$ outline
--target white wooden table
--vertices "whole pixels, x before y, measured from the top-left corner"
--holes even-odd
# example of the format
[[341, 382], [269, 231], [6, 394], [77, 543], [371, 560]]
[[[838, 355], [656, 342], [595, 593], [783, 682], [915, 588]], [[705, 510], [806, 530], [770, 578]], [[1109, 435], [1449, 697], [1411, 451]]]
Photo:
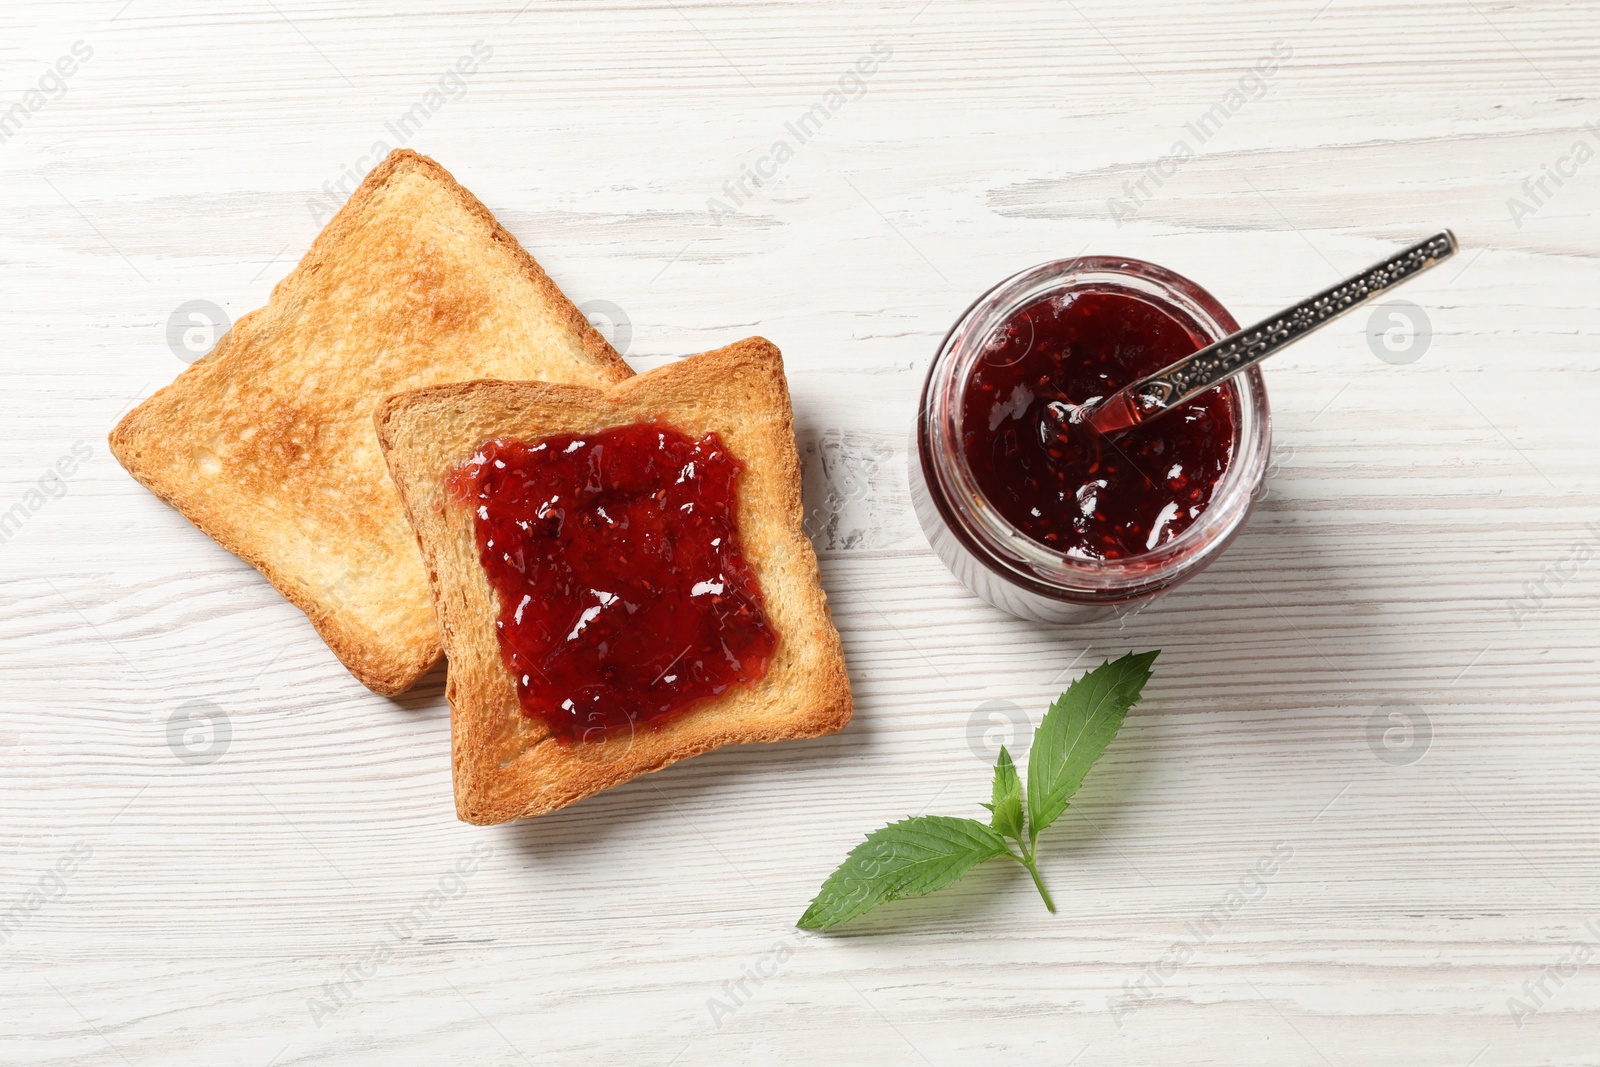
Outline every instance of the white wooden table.
[[[1600, 112], [1593, 3], [1314, 0], [823, 3], [404, 3], [316, 0], [11, 0], [0, 14], [0, 117], [19, 105], [0, 149], [0, 466], [0, 923], [0, 1062], [8, 1064], [958, 1064], [1495, 1065], [1600, 1063], [1600, 636], [1600, 476], [1597, 472]], [[857, 718], [841, 736], [786, 746], [724, 750], [525, 824], [482, 830], [453, 819], [442, 670], [398, 702], [362, 690], [271, 587], [125, 476], [104, 445], [118, 415], [183, 369], [168, 320], [191, 300], [237, 316], [265, 302], [379, 142], [408, 114], [405, 143], [434, 155], [490, 206], [641, 369], [759, 332], [781, 345], [790, 368], [818, 546], [855, 686]], [[1002, 618], [962, 590], [928, 551], [906, 500], [906, 439], [922, 375], [939, 338], [972, 297], [1017, 268], [1086, 251], [1138, 255], [1192, 276], [1249, 321], [1446, 224], [1464, 254], [1405, 288], [1428, 344], [1399, 319], [1357, 313], [1268, 365], [1278, 455], [1267, 500], [1222, 562], [1139, 616], [1057, 631]], [[1163, 648], [1150, 691], [1041, 853], [1061, 914], [1047, 916], [1020, 868], [998, 866], [822, 938], [791, 928], [822, 879], [867, 830], [916, 811], [980, 815], [994, 747], [1100, 656]], [[458, 84], [440, 79], [477, 46], [481, 63]], [[211, 731], [171, 730], [178, 714], [212, 715]], [[747, 168], [774, 175], [730, 203]], [[823, 103], [802, 144], [788, 127]], [[850, 75], [880, 41], [874, 73]]]

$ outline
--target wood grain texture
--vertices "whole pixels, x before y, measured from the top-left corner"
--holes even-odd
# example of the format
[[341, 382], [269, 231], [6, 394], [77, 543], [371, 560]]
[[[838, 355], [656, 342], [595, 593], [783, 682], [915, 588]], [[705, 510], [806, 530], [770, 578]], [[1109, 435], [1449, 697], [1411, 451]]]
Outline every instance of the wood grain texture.
[[[0, 688], [0, 920], [24, 906], [0, 947], [0, 1060], [8, 1064], [855, 1063], [1499, 1065], [1596, 1063], [1600, 957], [1575, 964], [1573, 945], [1600, 943], [1600, 758], [1596, 443], [1600, 84], [1592, 60], [1600, 9], [1575, 2], [1297, 0], [670, 4], [230, 2], [17, 0], [0, 10], [0, 117], [45, 80], [40, 106], [0, 143], [0, 330]], [[194, 298], [237, 316], [258, 305], [308, 245], [343, 177], [435, 88], [440, 101], [407, 136], [479, 196], [641, 370], [759, 332], [783, 347], [794, 399], [812, 534], [853, 675], [857, 715], [844, 734], [770, 749], [716, 751], [530, 823], [480, 830], [453, 820], [442, 671], [396, 702], [363, 691], [271, 587], [123, 475], [102, 443], [117, 417], [184, 367], [168, 343], [168, 316]], [[983, 288], [1032, 263], [1089, 252], [1142, 256], [1193, 277], [1249, 322], [1444, 225], [1456, 229], [1464, 253], [1396, 294], [1426, 310], [1432, 344], [1405, 366], [1377, 358], [1360, 312], [1267, 364], [1278, 454], [1267, 497], [1242, 537], [1210, 572], [1142, 613], [1067, 631], [1000, 617], [960, 589], [926, 548], [905, 496], [906, 444], [921, 377], [944, 330]], [[829, 938], [791, 929], [824, 876], [869, 829], [915, 811], [977, 815], [991, 748], [1100, 656], [1164, 648], [1150, 691], [1041, 853], [1061, 914], [1047, 917], [1020, 870], [982, 869], [948, 892], [887, 909]], [[715, 218], [710, 207], [880, 42], [892, 53], [748, 200]], [[1205, 918], [1275, 848], [1290, 853], [1221, 924]], [[1384, 749], [1391, 709], [1429, 724], [1426, 748]], [[1186, 130], [1237, 89], [1244, 98], [1203, 142]], [[443, 79], [479, 40], [493, 52], [459, 87]], [[49, 70], [81, 40], [90, 52], [58, 90]], [[1291, 55], [1246, 82], [1281, 41]]]

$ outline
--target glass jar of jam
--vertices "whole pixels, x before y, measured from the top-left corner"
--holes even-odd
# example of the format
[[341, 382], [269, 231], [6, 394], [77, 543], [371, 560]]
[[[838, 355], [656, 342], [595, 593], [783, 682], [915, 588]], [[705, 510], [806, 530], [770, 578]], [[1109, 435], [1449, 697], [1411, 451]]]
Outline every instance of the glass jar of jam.
[[1170, 590], [1208, 566], [1242, 528], [1262, 487], [1270, 449], [1270, 418], [1263, 378], [1255, 368], [1149, 423], [1105, 437], [1082, 420], [1083, 412], [1121, 387], [1239, 329], [1235, 320], [1209, 293], [1179, 275], [1143, 261], [1112, 257], [1082, 257], [1042, 264], [1001, 282], [977, 301], [950, 330], [932, 364], [922, 395], [910, 476], [917, 516], [935, 552], [966, 586], [987, 602], [1018, 617], [1053, 623], [1089, 621]]

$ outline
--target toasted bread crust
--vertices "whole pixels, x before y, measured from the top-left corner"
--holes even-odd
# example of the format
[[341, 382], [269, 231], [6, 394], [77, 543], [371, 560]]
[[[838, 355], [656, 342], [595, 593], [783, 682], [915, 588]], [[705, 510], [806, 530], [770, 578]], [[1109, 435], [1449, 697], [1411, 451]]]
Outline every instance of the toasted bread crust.
[[[531, 382], [473, 381], [434, 386], [390, 397], [374, 413], [378, 438], [415, 530], [429, 574], [450, 666], [446, 692], [452, 708], [453, 770], [458, 817], [470, 823], [491, 824], [549, 812], [624, 781], [725, 744], [777, 741], [837, 732], [851, 719], [852, 699], [839, 636], [832, 621], [812, 545], [803, 532], [800, 475], [788, 390], [778, 349], [765, 339], [755, 338], [665, 366], [605, 389]], [[769, 618], [781, 635], [767, 674], [752, 687], [737, 686], [661, 727], [597, 744], [562, 745], [542, 723], [523, 715], [497, 639], [498, 600], [479, 561], [471, 513], [446, 495], [443, 478], [492, 437], [533, 440], [557, 434], [588, 433], [658, 417], [694, 437], [713, 430], [745, 465], [737, 503], [741, 545], [762, 588]]]
[[439, 658], [442, 647], [413, 537], [373, 439], [369, 413], [381, 398], [401, 389], [479, 375], [550, 377], [601, 385], [630, 377], [629, 367], [483, 204], [434, 161], [411, 150], [397, 150], [371, 172], [315, 240], [296, 268], [274, 287], [267, 306], [242, 316], [208, 354], [126, 416], [109, 437], [113, 454], [134, 477], [224, 547], [252, 565], [300, 609], [350, 672], [374, 691], [391, 696], [407, 690]]

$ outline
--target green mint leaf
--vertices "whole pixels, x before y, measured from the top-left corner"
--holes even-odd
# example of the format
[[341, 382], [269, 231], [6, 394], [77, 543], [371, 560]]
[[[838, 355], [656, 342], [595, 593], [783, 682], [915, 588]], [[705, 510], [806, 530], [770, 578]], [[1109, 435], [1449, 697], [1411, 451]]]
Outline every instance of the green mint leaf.
[[1032, 841], [1064, 811], [1089, 770], [1119, 730], [1128, 709], [1139, 700], [1159, 650], [1138, 654], [1130, 653], [1115, 661], [1106, 662], [1076, 681], [1051, 705], [1034, 737], [1029, 755], [1027, 793], [1029, 834]]
[[1023, 829], [1022, 786], [1013, 762], [1006, 748], [1002, 745], [995, 769], [991, 804], [983, 805], [993, 812], [990, 825], [1001, 834], [1021, 841]]
[[825, 929], [844, 922], [892, 900], [928, 894], [951, 883], [976, 864], [1009, 852], [1004, 840], [995, 830], [975, 820], [942, 816], [920, 816], [896, 822], [874, 832], [851, 851], [842, 865], [828, 878], [796, 926], [803, 929]]

